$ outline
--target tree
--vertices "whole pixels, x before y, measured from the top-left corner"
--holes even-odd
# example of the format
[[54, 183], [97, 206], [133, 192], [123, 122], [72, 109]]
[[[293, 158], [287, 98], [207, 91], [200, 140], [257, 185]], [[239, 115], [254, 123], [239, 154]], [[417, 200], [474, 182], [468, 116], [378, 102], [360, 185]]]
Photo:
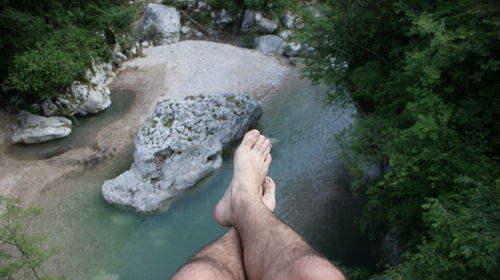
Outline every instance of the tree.
[[50, 256], [54, 254], [54, 251], [48, 251], [43, 248], [43, 242], [46, 237], [39, 235], [32, 235], [27, 233], [31, 220], [39, 214], [41, 210], [32, 208], [24, 209], [19, 206], [19, 199], [17, 199], [0, 196], [0, 271], [0, 278], [5, 279], [14, 279], [18, 277], [22, 279], [54, 279], [43, 272], [43, 264]]

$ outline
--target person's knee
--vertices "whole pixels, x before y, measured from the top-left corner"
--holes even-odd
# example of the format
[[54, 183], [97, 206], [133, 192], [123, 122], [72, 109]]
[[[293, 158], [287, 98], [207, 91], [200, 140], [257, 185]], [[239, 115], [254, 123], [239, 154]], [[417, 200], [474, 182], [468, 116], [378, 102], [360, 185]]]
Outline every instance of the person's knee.
[[309, 280], [324, 279], [341, 280], [345, 280], [345, 278], [341, 272], [327, 260], [319, 256], [315, 255], [307, 255], [295, 260], [291, 266], [289, 271], [289, 275], [293, 277], [293, 279]]

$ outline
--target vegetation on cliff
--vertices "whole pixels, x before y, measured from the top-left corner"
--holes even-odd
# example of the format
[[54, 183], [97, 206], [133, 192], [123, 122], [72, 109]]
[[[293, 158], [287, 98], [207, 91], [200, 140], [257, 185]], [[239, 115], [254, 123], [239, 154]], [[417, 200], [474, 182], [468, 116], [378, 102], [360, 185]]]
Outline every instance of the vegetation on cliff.
[[420, 1], [406, 0], [362, 1], [328, 0], [321, 2], [321, 17], [310, 16], [302, 33], [303, 42], [314, 48], [308, 59], [307, 73], [315, 80], [325, 81], [332, 86], [332, 98], [342, 98], [353, 101], [360, 111], [356, 126], [345, 133], [349, 142], [345, 142], [345, 160], [360, 179], [364, 173], [363, 163], [375, 161], [388, 162], [389, 168], [374, 181], [355, 184], [355, 188], [369, 199], [360, 225], [376, 240], [381, 240], [384, 234], [390, 230], [396, 231], [405, 244], [404, 263], [380, 270], [391, 279], [495, 279], [499, 273], [498, 254], [500, 247], [500, 122], [500, 97], [498, 93], [500, 89], [500, 7], [496, 1], [489, 0], [473, 1]]
[[94, 59], [101, 59], [107, 61], [111, 59], [112, 49], [116, 43], [126, 48], [132, 37], [131, 25], [135, 14], [135, 7], [122, 0], [74, 0], [70, 1], [58, 0], [37, 1], [33, 0], [1, 0], [0, 29], [2, 36], [0, 40], [0, 50], [2, 54], [0, 61], [0, 83], [9, 86], [11, 90], [4, 92], [0, 98], [18, 107], [25, 107], [34, 102], [45, 99], [49, 99], [59, 95], [75, 80], [83, 80], [84, 75]]

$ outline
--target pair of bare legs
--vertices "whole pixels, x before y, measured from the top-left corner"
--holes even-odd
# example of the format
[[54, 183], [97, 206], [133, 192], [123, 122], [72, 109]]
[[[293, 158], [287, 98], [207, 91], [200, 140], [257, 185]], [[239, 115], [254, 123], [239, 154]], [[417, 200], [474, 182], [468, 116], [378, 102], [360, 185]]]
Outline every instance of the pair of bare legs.
[[215, 219], [221, 225], [230, 228], [225, 234], [192, 257], [190, 261], [176, 273], [173, 279], [177, 280], [192, 279], [208, 280], [217, 279], [344, 279], [343, 274], [327, 260], [314, 250], [293, 230], [277, 218], [273, 213], [276, 204], [275, 197], [276, 186], [272, 178], [267, 176], [268, 168], [272, 160], [270, 152], [271, 147], [270, 142], [257, 129], [246, 133], [235, 154], [233, 177], [231, 183], [215, 209]]

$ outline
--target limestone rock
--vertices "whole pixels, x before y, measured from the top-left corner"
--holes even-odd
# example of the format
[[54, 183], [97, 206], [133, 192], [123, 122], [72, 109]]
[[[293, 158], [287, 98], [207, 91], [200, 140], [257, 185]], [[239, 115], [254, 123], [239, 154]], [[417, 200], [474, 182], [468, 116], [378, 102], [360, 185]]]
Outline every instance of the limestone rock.
[[180, 20], [180, 16], [177, 10], [172, 7], [168, 7], [164, 5], [150, 3], [147, 8], [145, 17], [144, 22], [144, 34], [146, 34], [149, 28], [154, 25], [161, 32], [163, 37], [160, 41], [161, 44], [169, 44], [178, 42], [180, 38], [180, 31], [181, 27]]
[[298, 56], [301, 49], [301, 44], [297, 42], [289, 42], [291, 43], [287, 43], [285, 47], [285, 55], [291, 57]]
[[129, 49], [128, 53], [133, 57], [137, 57], [139, 54], [141, 49], [141, 45], [137, 42]]
[[291, 29], [294, 25], [295, 22], [297, 18], [297, 15], [292, 14], [289, 10], [284, 16], [283, 19], [283, 23], [286, 28]]
[[54, 116], [58, 110], [58, 108], [56, 104], [55, 104], [50, 100], [45, 100], [41, 105], [43, 112], [45, 116]]
[[123, 61], [127, 60], [128, 57], [125, 55], [120, 51], [116, 51], [113, 55], [113, 62], [114, 62], [116, 66], [121, 67]]
[[273, 35], [263, 35], [265, 36], [260, 36], [255, 39], [256, 47], [257, 50], [263, 54], [269, 56], [276, 56], [281, 55], [284, 53], [285, 43], [284, 41], [281, 37]]
[[234, 20], [232, 16], [228, 13], [226, 9], [222, 9], [221, 11], [217, 13], [213, 12], [211, 14], [212, 19], [214, 19], [216, 24], [220, 27], [218, 28], [222, 28], [225, 26], [229, 23], [230, 23]]
[[46, 117], [33, 114], [27, 111], [20, 111], [17, 116], [22, 126], [16, 131], [12, 137], [12, 143], [38, 143], [64, 137], [70, 134], [71, 130], [71, 120], [63, 117]]
[[241, 30], [243, 33], [247, 33], [250, 32], [252, 27], [253, 27], [255, 20], [255, 11], [248, 9], [247, 8], [244, 12], [242, 21], [241, 26]]
[[247, 130], [259, 119], [262, 114], [260, 103], [256, 100], [246, 95], [227, 95], [189, 97], [183, 100], [165, 100], [157, 104], [151, 120], [141, 128], [139, 133], [135, 140], [134, 162], [130, 169], [113, 179], [106, 181], [101, 189], [105, 200], [112, 204], [131, 207], [141, 212], [148, 212], [157, 210], [170, 198], [185, 189], [192, 186], [222, 165], [222, 150], [232, 142], [242, 137]]
[[188, 26], [182, 26], [181, 29], [181, 33], [185, 35], [191, 32], [191, 28]]
[[265, 18], [261, 13], [255, 13], [255, 20], [257, 24], [259, 27], [260, 32], [261, 32], [265, 34], [269, 34], [273, 33], [277, 30], [278, 26], [278, 22], [277, 20]]
[[109, 62], [100, 64], [94, 65], [92, 70], [88, 70], [85, 77], [87, 82], [83, 83], [79, 81], [74, 81], [71, 85], [69, 93], [67, 93], [57, 98], [56, 103], [59, 107], [63, 107], [67, 113], [73, 115], [78, 114], [85, 115], [91, 113], [96, 113], [105, 109], [111, 104], [110, 93], [108, 86], [114, 75], [112, 71], [112, 66]]
[[285, 40], [286, 40], [292, 36], [293, 35], [292, 31], [288, 30], [283, 30], [285, 31], [281, 31], [279, 34], [279, 36]]

